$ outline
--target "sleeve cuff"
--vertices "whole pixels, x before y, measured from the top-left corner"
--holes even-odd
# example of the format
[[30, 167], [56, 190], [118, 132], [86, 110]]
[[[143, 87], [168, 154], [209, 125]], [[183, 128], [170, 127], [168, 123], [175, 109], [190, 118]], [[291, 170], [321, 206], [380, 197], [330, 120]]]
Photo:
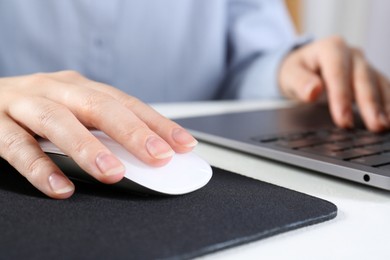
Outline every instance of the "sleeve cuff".
[[293, 50], [298, 48], [306, 44], [312, 40], [312, 37], [303, 37], [297, 39], [292, 43], [286, 45], [272, 52], [260, 56], [249, 65], [246, 70], [242, 71], [241, 75], [236, 78], [237, 82], [239, 85], [236, 94], [238, 99], [279, 99], [283, 97], [279, 89], [278, 76], [279, 66], [286, 55]]

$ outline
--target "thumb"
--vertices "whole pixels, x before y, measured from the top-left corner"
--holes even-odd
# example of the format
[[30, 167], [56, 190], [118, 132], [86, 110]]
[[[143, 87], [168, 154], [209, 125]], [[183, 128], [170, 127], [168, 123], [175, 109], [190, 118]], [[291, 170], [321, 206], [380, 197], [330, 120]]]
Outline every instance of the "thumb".
[[280, 86], [282, 91], [287, 97], [295, 99], [300, 101], [307, 102], [313, 102], [320, 98], [324, 88], [323, 82], [320, 76], [316, 73], [305, 67], [301, 64], [287, 64], [282, 67], [280, 82]]

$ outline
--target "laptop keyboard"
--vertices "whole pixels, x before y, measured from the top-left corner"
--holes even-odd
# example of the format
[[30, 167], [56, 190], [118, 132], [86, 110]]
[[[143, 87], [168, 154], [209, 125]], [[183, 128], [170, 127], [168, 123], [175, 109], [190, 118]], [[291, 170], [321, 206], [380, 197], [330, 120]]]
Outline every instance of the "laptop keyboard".
[[374, 167], [390, 170], [390, 133], [376, 134], [363, 129], [344, 130], [344, 129], [334, 128], [312, 131], [289, 133], [278, 135], [260, 136], [251, 139], [260, 142], [275, 145], [279, 147], [291, 149], [334, 158]]

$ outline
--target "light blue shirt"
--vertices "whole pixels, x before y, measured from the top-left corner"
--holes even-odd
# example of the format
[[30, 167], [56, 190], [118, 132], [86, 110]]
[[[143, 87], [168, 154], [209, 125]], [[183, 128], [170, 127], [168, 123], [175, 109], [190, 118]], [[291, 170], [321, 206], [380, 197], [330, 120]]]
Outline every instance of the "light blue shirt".
[[81, 0], [52, 1], [48, 0], [0, 0], [0, 77], [29, 74], [37, 72], [52, 72], [62, 70], [76, 70], [91, 79], [112, 85], [146, 102], [161, 102], [241, 98], [270, 98], [278, 96], [277, 79], [278, 64], [283, 56], [291, 47], [294, 41], [294, 32], [282, 0]]

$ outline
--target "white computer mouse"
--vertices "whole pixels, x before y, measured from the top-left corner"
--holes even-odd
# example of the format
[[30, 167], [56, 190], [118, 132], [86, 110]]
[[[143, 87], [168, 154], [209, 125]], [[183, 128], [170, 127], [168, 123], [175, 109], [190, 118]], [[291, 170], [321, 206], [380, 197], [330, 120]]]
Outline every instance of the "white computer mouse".
[[[131, 191], [149, 194], [180, 195], [192, 192], [203, 187], [208, 183], [212, 176], [212, 169], [208, 163], [192, 152], [181, 154], [175, 154], [169, 163], [161, 167], [156, 167], [150, 166], [142, 162], [126, 150], [123, 147], [101, 131], [93, 130], [90, 132], [95, 136], [109, 149], [119, 158], [126, 168], [125, 176], [122, 180], [114, 185]], [[91, 180], [92, 178], [86, 173], [69, 157], [64, 154], [59, 148], [49, 141], [45, 139], [39, 139], [39, 143], [43, 151], [48, 154], [55, 163], [70, 177], [82, 180]]]

